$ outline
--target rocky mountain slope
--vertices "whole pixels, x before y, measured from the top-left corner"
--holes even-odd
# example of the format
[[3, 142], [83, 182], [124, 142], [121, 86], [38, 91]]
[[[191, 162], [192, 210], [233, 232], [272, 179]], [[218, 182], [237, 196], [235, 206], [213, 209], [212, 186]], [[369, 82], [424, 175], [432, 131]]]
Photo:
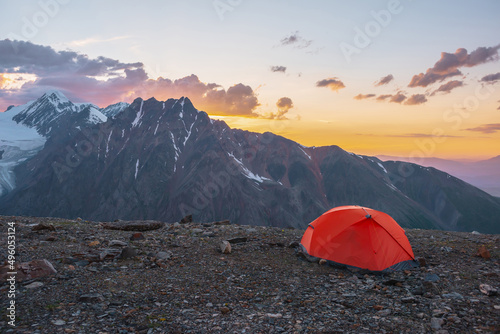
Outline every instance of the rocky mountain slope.
[[[9, 223], [15, 223], [17, 240], [16, 259], [24, 269], [47, 260], [56, 272], [33, 271], [26, 276], [26, 269], [19, 270], [15, 296], [17, 317], [15, 330], [9, 326], [6, 319], [9, 287], [0, 269], [0, 312], [0, 332], [5, 333], [69, 333], [376, 333], [498, 333], [500, 329], [500, 298], [498, 294], [500, 269], [500, 235], [408, 229], [406, 233], [414, 251], [422, 266], [408, 271], [391, 273], [383, 276], [325, 266], [309, 262], [297, 256], [296, 249], [304, 230], [239, 225], [228, 222], [176, 223], [166, 224], [150, 221], [99, 223], [90, 221], [0, 216], [0, 231], [6, 231]], [[225, 240], [231, 244], [231, 254], [222, 254], [218, 245]], [[8, 234], [0, 232], [0, 244], [6, 245]], [[6, 248], [0, 248], [0, 264], [6, 257]]]
[[292, 141], [268, 132], [260, 134], [230, 128], [223, 122], [210, 119], [206, 113], [197, 110], [187, 98], [159, 101], [152, 99], [145, 101], [138, 98], [127, 108], [107, 121], [73, 133], [57, 132], [39, 154], [15, 170], [20, 186], [1, 199], [0, 212], [6, 214], [67, 217], [100, 220], [123, 219], [153, 219], [171, 221], [190, 213], [200, 220], [208, 221], [228, 218], [241, 224], [304, 227], [322, 213], [334, 206], [356, 204], [387, 212], [403, 226], [494, 233], [500, 233], [500, 200], [456, 178], [438, 170], [401, 162], [383, 162], [376, 158], [352, 154], [336, 146], [322, 147], [304, 147]]

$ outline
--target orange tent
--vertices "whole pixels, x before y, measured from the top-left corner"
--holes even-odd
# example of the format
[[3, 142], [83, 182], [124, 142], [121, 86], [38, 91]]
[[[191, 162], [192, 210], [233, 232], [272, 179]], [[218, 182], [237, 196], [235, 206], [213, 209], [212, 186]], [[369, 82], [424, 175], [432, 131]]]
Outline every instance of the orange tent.
[[410, 268], [418, 266], [410, 244], [403, 230], [392, 217], [387, 214], [368, 208], [357, 206], [342, 206], [331, 209], [309, 224], [301, 240], [301, 245], [310, 256], [328, 260], [334, 264], [338, 264], [355, 267], [372, 271], [390, 271]]

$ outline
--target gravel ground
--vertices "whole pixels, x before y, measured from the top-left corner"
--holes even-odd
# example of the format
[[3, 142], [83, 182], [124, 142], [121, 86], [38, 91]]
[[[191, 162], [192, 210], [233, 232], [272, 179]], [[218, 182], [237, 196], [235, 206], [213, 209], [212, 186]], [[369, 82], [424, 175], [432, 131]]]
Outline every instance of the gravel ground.
[[[0, 333], [436, 333], [500, 333], [500, 297], [494, 292], [500, 288], [500, 236], [468, 233], [408, 229], [406, 232], [415, 254], [426, 265], [413, 270], [382, 275], [370, 274], [311, 263], [298, 256], [296, 246], [304, 232], [300, 230], [235, 225], [226, 222], [208, 223], [163, 224], [156, 222], [132, 222], [102, 223], [78, 220], [0, 216], [0, 264], [7, 259], [7, 231], [9, 222], [15, 222], [16, 262], [26, 262], [39, 259], [47, 259], [58, 273], [42, 277], [18, 279], [16, 283], [16, 328], [11, 327], [7, 318], [10, 284], [3, 279], [0, 283]], [[224, 239], [230, 241], [231, 253], [223, 254], [219, 246]], [[132, 229], [154, 226], [159, 229], [137, 232]], [[110, 230], [125, 226], [132, 230]], [[483, 257], [476, 256], [481, 247]]]

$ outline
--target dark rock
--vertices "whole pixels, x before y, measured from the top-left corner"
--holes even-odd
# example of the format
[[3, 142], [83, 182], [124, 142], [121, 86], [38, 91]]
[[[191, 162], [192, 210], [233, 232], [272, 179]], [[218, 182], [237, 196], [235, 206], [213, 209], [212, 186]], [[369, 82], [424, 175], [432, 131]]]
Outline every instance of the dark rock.
[[101, 223], [101, 226], [105, 229], [115, 230], [132, 231], [145, 231], [156, 230], [161, 228], [166, 224], [158, 221], [152, 221], [146, 220], [148, 221], [127, 221], [111, 222]]
[[296, 248], [298, 247], [300, 243], [298, 241], [294, 241], [290, 243], [288, 247], [289, 248]]
[[138, 233], [134, 233], [130, 238], [131, 242], [132, 241], [144, 240], [145, 238], [143, 234], [139, 232]]
[[402, 284], [404, 281], [393, 279], [389, 279], [391, 280], [384, 281], [383, 284], [387, 286], [394, 286], [398, 285], [398, 286]]
[[224, 314], [228, 314], [231, 310], [227, 307], [221, 307], [220, 310], [221, 313]]
[[32, 231], [38, 231], [45, 230], [54, 231], [56, 230], [54, 226], [55, 225], [50, 224], [46, 224], [40, 223], [32, 227]]
[[228, 239], [227, 241], [232, 244], [244, 243], [248, 241], [248, 238], [246, 237], [235, 237], [237, 238]]
[[228, 220], [224, 220], [222, 221], [217, 221], [212, 224], [216, 225], [230, 225], [230, 221]]
[[97, 303], [104, 302], [105, 299], [104, 298], [101, 294], [96, 293], [94, 294], [85, 294], [80, 296], [79, 298], [79, 302], [88, 303]]
[[192, 215], [188, 215], [186, 216], [180, 220], [180, 224], [185, 224], [193, 222], [193, 220]]
[[119, 257], [119, 258], [123, 260], [125, 259], [129, 259], [137, 256], [137, 252], [134, 248], [130, 247], [124, 247], [122, 251]]
[[420, 266], [422, 267], [426, 267], [427, 266], [427, 262], [425, 258], [421, 257], [418, 257], [417, 260], [418, 261]]

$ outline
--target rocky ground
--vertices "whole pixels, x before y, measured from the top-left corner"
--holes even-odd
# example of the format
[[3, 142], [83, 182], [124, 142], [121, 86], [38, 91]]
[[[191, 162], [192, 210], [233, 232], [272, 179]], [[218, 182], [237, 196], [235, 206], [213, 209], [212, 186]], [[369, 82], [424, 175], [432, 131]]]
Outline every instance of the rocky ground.
[[[16, 284], [16, 327], [12, 328], [7, 321], [10, 283], [6, 281], [6, 267], [0, 285], [0, 332], [5, 333], [435, 333], [500, 333], [500, 297], [495, 293], [500, 287], [500, 235], [418, 230], [406, 230], [415, 254], [425, 266], [409, 271], [380, 275], [366, 274], [309, 262], [296, 255], [296, 246], [304, 231], [263, 227], [241, 226], [226, 222], [167, 224], [155, 222], [125, 222], [105, 223], [47, 218], [0, 217], [0, 264], [7, 259], [7, 231], [9, 222], [15, 222], [16, 257], [18, 276]], [[27, 261], [46, 259], [57, 272], [53, 273], [36, 270], [36, 261], [26, 265]], [[220, 245], [224, 240], [229, 241], [231, 253], [223, 254]]]

